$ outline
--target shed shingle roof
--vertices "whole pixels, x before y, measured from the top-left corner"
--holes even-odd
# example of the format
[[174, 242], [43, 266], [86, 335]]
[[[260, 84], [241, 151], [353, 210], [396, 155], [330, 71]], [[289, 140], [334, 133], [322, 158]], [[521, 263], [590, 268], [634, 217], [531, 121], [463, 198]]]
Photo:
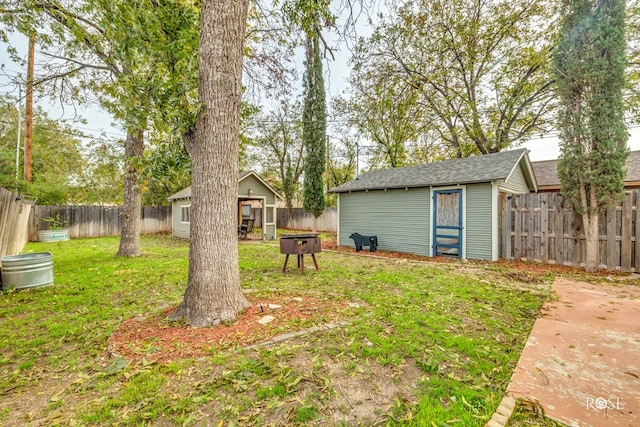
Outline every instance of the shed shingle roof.
[[[258, 179], [271, 191], [277, 196], [275, 197], [282, 198], [262, 177], [253, 171], [247, 171], [238, 174], [238, 182], [242, 181], [245, 178], [250, 175], [254, 175]], [[170, 201], [184, 199], [190, 199], [191, 197], [192, 189], [190, 185], [182, 190], [174, 194], [167, 199]]]
[[368, 172], [351, 181], [332, 189], [331, 192], [337, 193], [353, 191], [413, 187], [438, 186], [487, 182], [506, 179], [527, 152], [525, 148], [497, 153], [442, 161], [416, 166], [387, 169]]
[[[557, 175], [557, 160], [548, 160], [546, 161], [531, 162], [539, 186], [542, 190], [546, 187], [560, 187], [560, 181]], [[625, 167], [627, 173], [625, 179], [625, 183], [636, 182], [640, 182], [640, 151], [631, 151], [627, 160]]]

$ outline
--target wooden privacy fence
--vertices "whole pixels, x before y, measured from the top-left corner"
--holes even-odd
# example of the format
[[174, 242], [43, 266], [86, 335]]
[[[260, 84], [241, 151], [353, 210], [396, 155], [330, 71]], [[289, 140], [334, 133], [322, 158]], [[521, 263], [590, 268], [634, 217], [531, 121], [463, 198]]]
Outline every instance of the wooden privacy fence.
[[[300, 230], [313, 230], [315, 219], [313, 215], [307, 212], [302, 208], [293, 208], [290, 210], [287, 208], [277, 208], [277, 228]], [[317, 218], [317, 231], [332, 232], [337, 232], [337, 207], [329, 207], [324, 210], [321, 216]]]
[[[305, 230], [312, 230], [314, 221], [313, 215], [305, 212], [303, 208], [292, 208], [290, 212], [288, 208], [277, 208], [277, 229]], [[330, 207], [325, 209], [322, 215], [318, 218], [317, 227], [317, 231], [322, 232], [337, 232], [337, 207]], [[254, 227], [262, 228], [262, 208], [252, 208], [251, 213], [251, 218], [255, 219]]]
[[[122, 217], [122, 207], [114, 206], [45, 206], [36, 205], [32, 216], [29, 231], [29, 238], [33, 241], [37, 240], [37, 231], [47, 229], [47, 224], [43, 218], [60, 216], [61, 220], [66, 221], [71, 238], [83, 238], [119, 235], [121, 231]], [[141, 207], [141, 234], [168, 233], [172, 232], [172, 218], [170, 206], [162, 206], [158, 207]]]
[[[502, 194], [500, 206], [501, 238], [501, 258], [509, 260], [523, 260], [572, 266], [584, 265], [586, 250], [586, 243], [582, 223], [582, 217], [573, 210], [560, 193], [539, 193], [537, 194], [509, 195]], [[640, 228], [640, 212], [638, 205], [640, 198], [640, 190], [626, 191], [623, 201], [619, 205], [599, 214], [599, 267], [626, 272], [640, 271]]]
[[19, 254], [24, 247], [28, 239], [28, 230], [29, 218], [33, 204], [33, 202], [18, 196], [12, 192], [0, 187], [0, 259], [5, 256]]

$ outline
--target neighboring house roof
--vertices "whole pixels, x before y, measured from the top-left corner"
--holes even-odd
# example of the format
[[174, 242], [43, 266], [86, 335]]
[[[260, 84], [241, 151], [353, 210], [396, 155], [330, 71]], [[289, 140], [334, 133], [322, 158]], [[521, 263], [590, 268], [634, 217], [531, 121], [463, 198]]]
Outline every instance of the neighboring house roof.
[[556, 168], [557, 164], [557, 160], [547, 160], [545, 161], [531, 162], [540, 189], [550, 186], [557, 185], [559, 186], [559, 180], [557, 176]]
[[[531, 162], [540, 190], [552, 190], [560, 188], [560, 181], [557, 175], [557, 160], [549, 160], [545, 161]], [[631, 151], [627, 160], [625, 167], [627, 173], [624, 181], [626, 186], [640, 186], [640, 151]]]
[[533, 190], [537, 190], [536, 180], [532, 170], [527, 149], [514, 150], [491, 154], [447, 160], [416, 166], [387, 169], [368, 172], [351, 181], [329, 190], [334, 193], [379, 189], [404, 188], [410, 188], [430, 186], [439, 186], [488, 182], [500, 180], [507, 180], [517, 166], [523, 162], [523, 171], [530, 186]]
[[[282, 199], [282, 197], [274, 190], [272, 186], [267, 183], [260, 175], [253, 171], [246, 171], [248, 172], [238, 173], [238, 183], [239, 183], [248, 177], [253, 176], [257, 179], [274, 194], [278, 198]], [[191, 186], [189, 186], [168, 198], [169, 201], [177, 200], [182, 199], [191, 199]]]

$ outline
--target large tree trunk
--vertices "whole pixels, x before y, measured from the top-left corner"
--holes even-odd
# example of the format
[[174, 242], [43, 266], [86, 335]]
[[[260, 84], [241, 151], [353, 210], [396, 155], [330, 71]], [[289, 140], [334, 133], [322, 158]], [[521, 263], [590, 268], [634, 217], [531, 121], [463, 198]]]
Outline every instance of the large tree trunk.
[[116, 256], [129, 257], [135, 257], [141, 255], [140, 244], [140, 226], [141, 222], [140, 218], [141, 202], [142, 197], [139, 183], [140, 179], [140, 170], [138, 165], [144, 149], [144, 145], [143, 130], [137, 129], [128, 129], [125, 144], [125, 159], [126, 157], [124, 184], [124, 194], [123, 217], [119, 249]]
[[599, 227], [599, 216], [597, 212], [591, 214], [585, 213], [582, 215], [584, 231], [586, 238], [586, 246], [585, 269], [586, 272], [591, 273], [595, 272], [598, 267], [599, 251], [599, 235], [598, 231]]
[[579, 187], [580, 193], [580, 199], [582, 207], [582, 218], [586, 241], [585, 267], [585, 271], [589, 273], [595, 272], [598, 267], [599, 253], [599, 209], [597, 197], [596, 185], [592, 184], [588, 186], [584, 183], [580, 183]]
[[243, 44], [248, 4], [248, 0], [203, 0], [202, 5], [202, 19], [199, 56], [199, 97], [202, 104], [202, 111], [196, 127], [195, 141], [190, 150], [192, 161], [192, 183], [189, 279], [183, 302], [171, 316], [172, 319], [184, 319], [195, 327], [213, 326], [223, 322], [232, 322], [240, 312], [250, 305], [242, 293], [239, 276], [237, 242], [237, 202], [239, 123], [241, 100], [241, 84]]

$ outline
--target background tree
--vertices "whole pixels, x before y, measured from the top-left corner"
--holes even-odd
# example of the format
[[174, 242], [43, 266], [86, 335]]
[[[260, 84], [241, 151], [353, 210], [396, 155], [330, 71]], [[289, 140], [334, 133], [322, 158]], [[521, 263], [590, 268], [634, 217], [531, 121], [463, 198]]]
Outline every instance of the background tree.
[[168, 197], [187, 187], [191, 184], [191, 160], [182, 141], [182, 135], [160, 133], [153, 133], [143, 157], [144, 165], [141, 184], [143, 197], [142, 201], [144, 205], [162, 206], [168, 204]]
[[121, 205], [123, 201], [123, 186], [124, 160], [123, 156], [124, 142], [105, 139], [92, 139], [84, 146], [83, 155], [86, 161], [86, 166], [80, 174], [78, 181], [79, 199], [71, 201], [75, 204], [102, 205]]
[[302, 119], [302, 137], [305, 153], [304, 166], [303, 205], [305, 210], [313, 214], [316, 218], [321, 215], [325, 207], [323, 175], [326, 168], [326, 98], [322, 65], [322, 51], [333, 56], [332, 50], [322, 34], [322, 29], [333, 26], [336, 19], [330, 11], [330, 0], [276, 0], [275, 5], [283, 10], [284, 19], [288, 33], [301, 34], [300, 40], [304, 40], [305, 70], [303, 77], [303, 85], [304, 97]]
[[[331, 189], [352, 180], [356, 174], [357, 158], [356, 136], [349, 133], [349, 127], [344, 127], [340, 132], [336, 138], [331, 138], [328, 144], [327, 167], [326, 181], [327, 193]], [[337, 205], [337, 194], [328, 194], [326, 199], [328, 207]]]
[[626, 3], [626, 29], [625, 34], [627, 41], [627, 51], [628, 65], [626, 71], [626, 85], [624, 95], [625, 109], [629, 123], [640, 123], [640, 0], [628, 0]]
[[352, 72], [349, 81], [350, 98], [344, 99], [335, 99], [334, 106], [337, 114], [357, 128], [361, 134], [374, 144], [374, 149], [369, 163], [373, 168], [384, 167], [395, 167], [404, 166], [411, 163], [412, 159], [408, 145], [418, 143], [425, 121], [423, 114], [424, 108], [418, 103], [417, 92], [410, 86], [403, 82], [398, 82], [366, 69], [355, 67]]
[[282, 191], [284, 195], [287, 208], [291, 210], [293, 206], [293, 201], [297, 191], [297, 180], [294, 176], [294, 168], [292, 164], [290, 155], [287, 155], [286, 160], [285, 176], [282, 185]]
[[373, 79], [364, 87], [376, 87], [375, 82], [390, 81], [415, 89], [417, 102], [424, 110], [427, 125], [459, 156], [500, 151], [508, 148], [536, 132], [543, 132], [550, 119], [551, 91], [552, 81], [548, 72], [553, 22], [550, 11], [554, 8], [546, 1], [523, 0], [486, 2], [482, 0], [464, 0], [453, 2], [441, 0], [411, 0], [393, 8], [388, 18], [382, 19], [372, 36], [359, 43], [354, 60], [354, 68]]
[[[0, 100], [0, 171], [2, 171], [0, 177], [0, 186], [9, 189], [17, 189], [21, 183], [23, 174], [19, 162], [18, 167], [19, 169], [16, 174], [16, 148], [18, 133], [18, 115], [23, 113], [18, 111], [17, 100], [9, 96], [4, 95]], [[15, 179], [17, 174], [18, 180]]]
[[235, 320], [238, 313], [250, 305], [242, 293], [238, 266], [237, 217], [238, 152], [241, 108], [243, 43], [246, 27], [248, 0], [232, 0], [223, 2], [212, 0], [202, 0], [202, 7], [199, 51], [198, 98], [202, 107], [194, 132], [195, 137], [189, 149], [192, 161], [192, 191], [189, 278], [183, 301], [176, 311], [171, 315], [171, 319], [186, 319], [193, 327], [204, 327]]
[[304, 87], [303, 130], [302, 135], [305, 152], [303, 205], [305, 210], [313, 214], [315, 218], [319, 217], [324, 210], [325, 206], [323, 175], [326, 167], [326, 100], [318, 30], [307, 33]]
[[582, 215], [586, 244], [585, 268], [587, 272], [596, 271], [599, 258], [599, 213], [612, 206], [622, 198], [624, 189], [624, 166], [629, 152], [626, 144], [628, 136], [624, 120], [624, 107], [622, 95], [625, 82], [626, 52], [625, 31], [625, 2], [621, 0], [564, 0], [563, 5], [563, 16], [560, 41], [554, 56], [555, 73], [560, 104], [558, 119], [560, 129], [561, 151], [558, 168], [562, 194], [570, 200], [578, 213]]
[[[163, 107], [173, 104], [175, 108], [164, 113], [164, 117], [178, 116], [173, 111], [179, 108], [182, 116], [197, 109], [179, 101], [185, 98], [176, 95], [176, 85], [189, 90], [188, 80], [196, 73], [189, 53], [194, 53], [197, 46], [193, 34], [197, 34], [197, 11], [193, 2], [186, 0], [176, 0], [159, 3], [150, 0], [135, 2], [98, 0], [70, 1], [29, 0], [17, 3], [17, 8], [4, 16], [9, 25], [27, 34], [46, 25], [49, 31], [40, 38], [40, 53], [53, 59], [42, 68], [46, 77], [40, 80], [41, 85], [48, 83], [50, 93], [83, 102], [87, 93], [96, 93], [101, 105], [123, 124], [127, 134], [124, 146], [125, 167], [124, 178], [123, 220], [118, 256], [136, 256], [140, 254], [139, 232], [140, 228], [141, 190], [140, 186], [142, 157], [144, 150], [144, 134], [153, 120], [155, 111], [166, 111], [153, 108], [161, 103]], [[167, 79], [167, 73], [172, 73], [173, 79]]]
[[301, 110], [300, 103], [291, 104], [284, 99], [272, 112], [258, 116], [255, 121], [255, 125], [258, 135], [252, 139], [253, 156], [266, 176], [273, 175], [276, 179], [275, 189], [283, 193], [287, 206], [291, 208], [303, 169], [302, 125], [299, 119]]
[[[37, 197], [40, 204], [64, 204], [79, 199], [82, 194], [77, 184], [82, 171], [87, 167], [86, 161], [82, 154], [80, 135], [68, 125], [52, 119], [40, 108], [35, 108], [33, 117], [32, 170], [33, 178], [31, 183], [24, 182], [21, 170], [18, 171], [18, 181], [16, 181], [16, 153], [18, 118], [17, 101], [7, 96], [0, 98], [0, 171], [0, 186], [5, 188], [16, 189], [23, 193]], [[21, 161], [18, 167], [22, 167]]]

